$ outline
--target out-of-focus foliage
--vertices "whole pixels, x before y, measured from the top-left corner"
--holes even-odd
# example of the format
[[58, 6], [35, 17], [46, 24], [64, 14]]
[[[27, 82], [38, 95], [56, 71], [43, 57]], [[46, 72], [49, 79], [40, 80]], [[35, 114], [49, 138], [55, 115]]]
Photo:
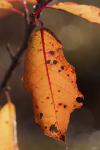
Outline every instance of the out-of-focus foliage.
[[10, 102], [9, 102], [2, 107], [4, 108], [1, 108], [0, 113], [0, 150], [18, 150], [17, 142], [16, 127], [16, 121], [15, 106]]
[[86, 19], [91, 22], [98, 23], [100, 24], [100, 8], [94, 7], [96, 6], [86, 5], [81, 5], [76, 3], [70, 2], [66, 2], [62, 3], [59, 3], [52, 5], [53, 8], [65, 11], [81, 17], [85, 19]]

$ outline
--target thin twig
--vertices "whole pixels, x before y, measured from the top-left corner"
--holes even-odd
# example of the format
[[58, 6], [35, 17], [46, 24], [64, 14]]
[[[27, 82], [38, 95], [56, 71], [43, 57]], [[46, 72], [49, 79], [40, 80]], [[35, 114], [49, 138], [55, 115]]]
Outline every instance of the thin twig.
[[15, 56], [14, 52], [13, 52], [11, 47], [9, 43], [8, 43], [6, 47], [6, 49], [12, 61], [13, 61], [13, 60]]
[[11, 98], [8, 90], [5, 90], [5, 94], [7, 102], [10, 103], [11, 103]]
[[27, 42], [30, 34], [33, 28], [32, 24], [31, 26], [30, 24], [26, 29], [26, 36], [21, 48], [16, 55], [13, 60], [9, 68], [6, 73], [2, 82], [0, 86], [0, 94], [5, 87], [6, 87], [8, 82], [11, 77], [13, 72], [17, 66], [18, 63], [20, 59], [25, 51], [25, 50], [27, 47]]

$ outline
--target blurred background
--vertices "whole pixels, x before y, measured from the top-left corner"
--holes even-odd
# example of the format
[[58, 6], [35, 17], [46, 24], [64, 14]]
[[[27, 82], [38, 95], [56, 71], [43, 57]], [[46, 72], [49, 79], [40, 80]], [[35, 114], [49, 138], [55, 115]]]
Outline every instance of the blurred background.
[[[62, 43], [64, 47], [63, 49], [66, 59], [76, 68], [77, 78], [77, 82], [80, 90], [85, 96], [84, 106], [82, 109], [74, 111], [71, 118], [68, 131], [66, 136], [67, 142], [68, 150], [100, 150], [100, 66], [100, 25], [96, 24], [92, 24], [87, 21], [80, 18], [71, 14], [62, 12], [55, 10], [46, 10], [42, 13], [41, 18], [44, 22], [44, 26], [54, 32], [55, 34]], [[25, 91], [21, 80], [23, 72], [23, 64], [24, 56], [20, 61], [20, 63], [16, 69], [9, 83], [11, 87], [11, 92], [12, 100], [16, 106], [17, 115], [18, 139], [18, 143], [21, 150], [65, 150], [66, 147], [64, 143], [55, 141], [54, 140], [43, 135], [43, 134], [39, 128], [34, 122], [33, 119], [34, 117], [31, 98], [29, 94]], [[15, 14], [14, 14], [7, 17], [0, 19], [0, 84], [5, 73], [9, 66], [11, 62], [11, 60], [7, 51], [6, 48], [7, 43], [10, 43], [12, 51], [16, 54], [20, 47], [23, 41], [25, 33], [25, 29], [24, 22], [23, 18]], [[100, 0], [68, 0], [71, 2], [77, 2], [83, 4], [89, 4], [94, 5], [100, 7]], [[54, 0], [55, 3], [58, 0]]]

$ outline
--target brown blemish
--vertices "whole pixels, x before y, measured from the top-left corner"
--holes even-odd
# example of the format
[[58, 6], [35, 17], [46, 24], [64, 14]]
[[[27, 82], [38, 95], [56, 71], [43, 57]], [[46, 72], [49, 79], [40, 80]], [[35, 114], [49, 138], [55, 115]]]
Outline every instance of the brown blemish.
[[55, 124], [52, 124], [49, 129], [51, 132], [56, 132], [57, 134], [58, 130], [56, 126], [55, 125]]
[[82, 103], [83, 102], [83, 98], [81, 97], [77, 97], [76, 100], [78, 103]]
[[63, 105], [61, 104], [63, 103], [58, 103], [59, 106]]
[[73, 69], [70, 71], [73, 73], [76, 71]]
[[58, 70], [58, 72], [61, 72], [61, 70]]
[[57, 91], [60, 92], [60, 90]]
[[47, 126], [45, 126], [45, 129], [47, 129]]
[[74, 109], [76, 106], [77, 105], [73, 105]]
[[39, 87], [35, 86], [33, 87], [37, 88]]
[[49, 54], [54, 55], [56, 53], [53, 51], [49, 51]]
[[61, 66], [61, 69], [64, 70], [64, 66]]
[[54, 46], [53, 42], [52, 45], [53, 46]]
[[66, 106], [68, 105], [64, 105], [64, 108], [68, 107]]
[[39, 112], [39, 119], [42, 119], [43, 115], [42, 111], [40, 114]]
[[47, 96], [46, 99], [49, 99], [51, 97]]
[[50, 64], [51, 60], [47, 60], [46, 63], [46, 64]]
[[57, 60], [53, 60], [53, 64], [57, 64]]
[[65, 141], [65, 135], [61, 135], [60, 138], [60, 140]]
[[51, 45], [51, 42], [48, 43]]

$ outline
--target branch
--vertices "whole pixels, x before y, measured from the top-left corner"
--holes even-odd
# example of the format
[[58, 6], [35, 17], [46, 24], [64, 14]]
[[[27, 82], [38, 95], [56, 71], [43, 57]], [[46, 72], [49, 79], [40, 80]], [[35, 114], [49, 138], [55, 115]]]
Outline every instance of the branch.
[[8, 82], [11, 77], [13, 72], [17, 66], [18, 63], [20, 59], [24, 53], [26, 48], [27, 48], [27, 42], [29, 37], [32, 30], [35, 26], [34, 27], [30, 24], [26, 29], [26, 34], [25, 39], [20, 49], [14, 58], [11, 64], [6, 73], [2, 82], [0, 86], [0, 94], [5, 87], [6, 87]]
[[[8, 69], [7, 72], [6, 72], [2, 82], [0, 86], [0, 95], [7, 86], [8, 81], [9, 81], [12, 76], [13, 72], [16, 68], [18, 64], [20, 59], [24, 53], [27, 47], [27, 43], [30, 35], [32, 31], [35, 27], [35, 24], [32, 23], [35, 18], [35, 16], [34, 16], [31, 18], [29, 18], [29, 14], [26, 12], [25, 11], [26, 16], [25, 14], [25, 23], [26, 27], [25, 31], [26, 29], [25, 34], [25, 38], [23, 43], [20, 49], [16, 55], [15, 55], [14, 59], [13, 59], [11, 64]], [[43, 0], [40, 0], [37, 5], [35, 9], [35, 13], [43, 4]], [[29, 21], [30, 19], [30, 23]]]
[[15, 56], [14, 52], [13, 52], [11, 47], [9, 43], [8, 43], [6, 47], [6, 49], [12, 61], [13, 61], [13, 60]]

